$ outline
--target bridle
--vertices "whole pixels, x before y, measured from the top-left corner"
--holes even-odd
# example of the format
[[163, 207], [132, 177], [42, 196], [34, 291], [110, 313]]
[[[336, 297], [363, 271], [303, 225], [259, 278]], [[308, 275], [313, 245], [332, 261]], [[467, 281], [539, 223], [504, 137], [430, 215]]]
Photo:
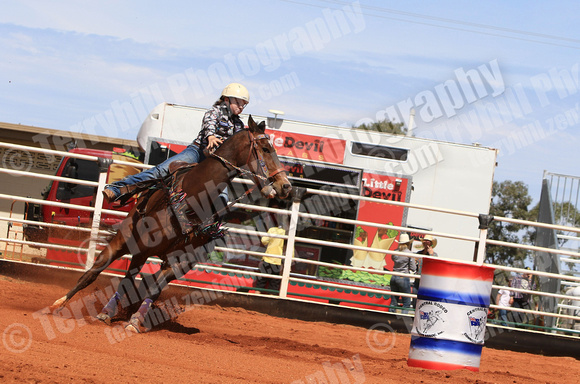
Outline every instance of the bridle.
[[[285, 171], [282, 167], [278, 168], [270, 173], [268, 169], [262, 155], [258, 149], [258, 141], [264, 139], [269, 140], [269, 135], [262, 133], [254, 136], [248, 129], [247, 133], [249, 137], [250, 145], [250, 149], [248, 153], [248, 157], [245, 164], [249, 165], [253, 154], [258, 166], [258, 168], [261, 174], [239, 167], [232, 163], [227, 159], [215, 153], [215, 150], [209, 152], [210, 156], [217, 158], [227, 167], [234, 169], [240, 174], [251, 177], [254, 181], [254, 186], [252, 190], [257, 186], [261, 186], [261, 190], [273, 184], [273, 178], [278, 174]], [[265, 183], [269, 181], [269, 185]]]
[[[272, 184], [274, 183], [274, 177], [285, 170], [281, 166], [270, 173], [262, 154], [264, 147], [261, 152], [258, 147], [258, 140], [269, 140], [269, 136], [264, 133], [254, 135], [252, 131], [246, 129], [250, 145], [248, 153], [248, 157], [244, 165], [250, 165], [253, 155], [257, 165], [258, 170], [254, 172], [236, 165], [224, 157], [216, 153], [216, 149], [209, 150], [206, 156], [215, 158], [229, 171], [230, 168], [236, 171], [238, 175], [241, 174], [251, 177], [254, 182], [252, 187], [247, 189], [244, 193], [233, 201], [229, 202], [226, 206], [205, 219], [195, 225], [195, 228], [191, 233], [195, 236], [202, 234], [208, 235], [212, 238], [223, 236], [224, 232], [220, 218], [221, 214], [242, 199], [254, 191], [257, 186], [261, 186], [261, 193], [266, 197], [274, 197]], [[186, 195], [182, 190], [174, 194], [166, 189], [169, 196], [169, 202], [173, 204], [172, 200], [174, 196], [180, 201], [184, 199]], [[275, 149], [273, 150], [272, 157], [277, 160]], [[266, 184], [269, 180], [270, 184]]]
[[253, 154], [261, 174], [237, 166], [227, 159], [215, 153], [216, 149], [210, 150], [209, 155], [217, 159], [227, 168], [229, 167], [235, 170], [239, 173], [249, 177], [254, 180], [254, 185], [243, 194], [233, 201], [229, 202], [226, 207], [217, 212], [216, 215], [227, 209], [254, 191], [257, 186], [260, 186], [261, 193], [265, 196], [269, 194], [265, 191], [271, 191], [274, 177], [278, 174], [285, 171], [282, 167], [276, 169], [271, 172], [268, 169], [261, 153], [258, 149], [258, 141], [265, 139], [269, 140], [269, 135], [262, 133], [255, 136], [250, 130], [246, 130], [250, 141], [250, 148], [245, 165], [249, 165]]
[[[273, 183], [274, 177], [278, 174], [285, 171], [282, 167], [276, 169], [271, 172], [267, 172], [269, 171], [263, 158], [262, 152], [258, 150], [258, 141], [264, 139], [269, 141], [269, 135], [263, 133], [255, 135], [248, 131], [248, 134], [251, 135], [251, 149], [248, 154], [248, 158], [245, 164], [250, 164], [250, 157], [254, 154], [257, 163], [259, 168], [263, 175], [259, 175], [254, 173], [252, 176], [256, 185], [260, 185], [262, 193], [265, 195], [264, 188], [270, 187]], [[260, 180], [265, 182], [269, 181], [270, 183], [263, 186], [260, 184]]]

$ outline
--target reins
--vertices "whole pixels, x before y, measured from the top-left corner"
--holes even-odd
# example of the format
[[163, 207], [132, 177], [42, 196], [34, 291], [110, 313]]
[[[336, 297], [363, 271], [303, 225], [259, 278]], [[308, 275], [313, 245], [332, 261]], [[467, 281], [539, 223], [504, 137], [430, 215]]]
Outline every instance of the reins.
[[250, 142], [250, 148], [246, 164], [249, 164], [253, 153], [259, 166], [264, 176], [237, 166], [227, 159], [215, 153], [216, 149], [212, 149], [209, 153], [209, 155], [217, 159], [227, 168], [228, 166], [236, 170], [240, 174], [254, 178], [254, 185], [243, 194], [234, 200], [226, 204], [226, 206], [215, 213], [208, 219], [201, 223], [203, 224], [216, 219], [213, 219], [219, 216], [222, 212], [226, 211], [231, 207], [253, 192], [255, 188], [259, 185], [259, 180], [266, 182], [272, 177], [285, 170], [281, 168], [277, 169], [269, 174], [263, 158], [256, 148], [256, 141], [262, 139], [269, 139], [268, 134], [259, 134], [256, 138], [249, 130], [247, 131]]
[[[259, 178], [264, 181], [268, 181], [268, 177], [260, 175], [248, 170], [242, 168], [237, 166], [232, 163], [227, 159], [219, 155], [215, 154], [215, 149], [209, 152], [210, 156], [214, 157], [220, 160], [226, 167], [229, 166], [237, 171], [242, 174], [256, 178]], [[248, 155], [248, 159], [245, 164], [249, 164], [252, 153], [255, 153], [257, 162], [263, 162], [259, 156], [255, 147], [255, 143], [256, 139], [251, 137], [250, 141], [252, 145]], [[266, 174], [262, 165], [260, 164], [263, 172]], [[248, 135], [252, 135], [251, 134], [248, 130]]]

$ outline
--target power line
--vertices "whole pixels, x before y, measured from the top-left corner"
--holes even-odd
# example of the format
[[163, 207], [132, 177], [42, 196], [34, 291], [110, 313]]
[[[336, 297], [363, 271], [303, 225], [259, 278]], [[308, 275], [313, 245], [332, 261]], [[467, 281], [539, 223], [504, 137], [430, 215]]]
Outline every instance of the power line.
[[[524, 35], [528, 35], [550, 39], [569, 41], [575, 43], [580, 43], [580, 39], [575, 39], [559, 36], [519, 30], [478, 23], [469, 22], [453, 19], [444, 18], [396, 10], [379, 7], [365, 6], [361, 5], [361, 8], [365, 8], [371, 10], [375, 10], [381, 12], [391, 13], [437, 21], [447, 22], [453, 24], [457, 24], [501, 31]], [[320, 1], [342, 5], [347, 5], [347, 2], [338, 0], [318, 0]]]
[[[520, 35], [580, 44], [580, 40], [559, 36], [520, 30], [458, 20], [438, 17], [373, 6], [360, 5], [361, 9], [365, 10], [390, 14], [394, 14], [414, 18], [472, 27], [494, 31], [505, 32]], [[473, 29], [456, 27], [431, 23], [424, 21], [411, 20], [365, 12], [362, 14], [367, 16], [404, 22], [466, 32], [530, 42], [576, 49], [580, 49], [580, 47], [576, 46], [521, 37], [483, 31]], [[318, 8], [330, 8], [326, 5], [319, 5], [293, 0], [280, 0], [285, 2], [290, 3]], [[337, 5], [348, 5], [352, 3], [338, 0], [318, 0], [320, 1]], [[333, 8], [332, 9], [337, 10], [340, 8]]]

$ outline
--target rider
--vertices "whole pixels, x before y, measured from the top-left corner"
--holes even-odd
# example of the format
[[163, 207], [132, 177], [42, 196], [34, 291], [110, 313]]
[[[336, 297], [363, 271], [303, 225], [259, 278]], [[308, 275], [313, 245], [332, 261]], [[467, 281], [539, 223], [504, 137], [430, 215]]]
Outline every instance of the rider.
[[[123, 187], [149, 180], [165, 178], [169, 173], [169, 164], [175, 161], [183, 161], [189, 163], [199, 163], [205, 158], [204, 149], [216, 149], [228, 138], [245, 127], [239, 116], [250, 100], [249, 91], [240, 83], [231, 83], [224, 88], [220, 97], [205, 114], [202, 123], [202, 128], [197, 137], [189, 146], [180, 153], [170, 158], [154, 167], [106, 186], [103, 192], [105, 200], [109, 202], [115, 201], [128, 191]], [[228, 202], [227, 188], [219, 196]]]

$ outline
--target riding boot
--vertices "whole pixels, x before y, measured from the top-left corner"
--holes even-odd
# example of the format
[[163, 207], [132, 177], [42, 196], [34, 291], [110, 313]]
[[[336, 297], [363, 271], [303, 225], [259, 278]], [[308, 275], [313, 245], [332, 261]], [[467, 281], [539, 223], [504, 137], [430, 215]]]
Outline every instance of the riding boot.
[[128, 325], [125, 328], [129, 330], [138, 333], [147, 332], [151, 327], [146, 327], [145, 320], [148, 312], [153, 302], [151, 299], [147, 298], [143, 302], [137, 312], [132, 315]]
[[228, 212], [229, 196], [227, 186], [219, 195], [217, 200], [214, 203], [214, 204], [216, 208], [216, 221], [220, 221]]
[[220, 192], [219, 197], [222, 201], [226, 207], [229, 201], [229, 192], [227, 187], [226, 187]]
[[112, 317], [114, 317], [117, 313], [117, 303], [121, 300], [121, 296], [117, 291], [115, 293], [111, 298], [107, 304], [97, 316], [97, 320], [98, 319], [104, 322], [108, 325], [110, 325]]

